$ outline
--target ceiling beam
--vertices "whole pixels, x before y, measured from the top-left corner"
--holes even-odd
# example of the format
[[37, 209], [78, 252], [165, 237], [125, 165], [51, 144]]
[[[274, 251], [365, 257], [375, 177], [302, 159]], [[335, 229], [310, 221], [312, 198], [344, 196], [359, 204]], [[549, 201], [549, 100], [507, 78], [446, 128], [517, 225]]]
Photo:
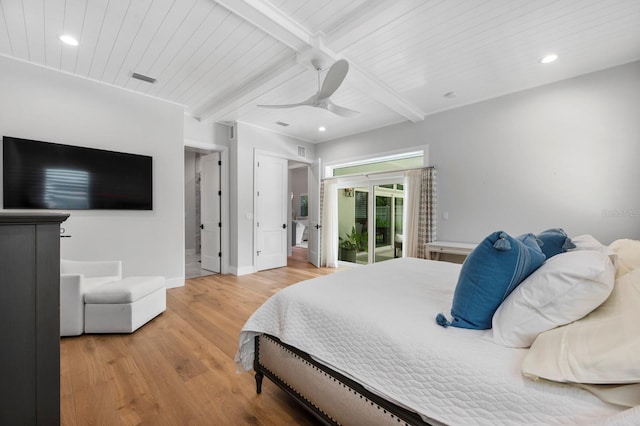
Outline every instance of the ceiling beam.
[[305, 69], [298, 65], [295, 59], [291, 58], [290, 60], [280, 63], [280, 65], [270, 70], [257, 79], [255, 79], [241, 89], [225, 97], [210, 99], [192, 109], [189, 113], [205, 122], [218, 121], [222, 120], [234, 111], [246, 105], [251, 103], [257, 98], [285, 83], [306, 71]]
[[388, 108], [394, 111], [412, 122], [418, 122], [424, 120], [425, 114], [421, 109], [412, 102], [408, 101], [383, 82], [373, 76], [355, 64], [350, 64], [350, 82], [362, 92], [367, 94]]
[[[327, 46], [321, 36], [311, 33], [304, 27], [270, 3], [257, 0], [214, 0], [219, 4], [238, 16], [254, 25], [295, 51], [300, 59], [308, 51], [315, 50], [329, 57], [334, 61], [347, 58]], [[211, 100], [196, 108], [192, 113], [206, 121], [221, 118], [235, 109], [252, 102], [253, 100], [292, 78], [291, 72], [287, 72], [287, 66], [281, 67], [283, 75], [279, 76], [273, 71], [221, 103]], [[414, 123], [423, 120], [425, 114], [417, 105], [401, 96], [386, 84], [350, 61], [352, 77], [349, 81], [382, 104]], [[386, 12], [380, 1], [376, 1], [370, 17], [379, 16]], [[341, 30], [340, 35], [348, 39], [346, 43], [347, 47], [351, 41], [348, 31]], [[336, 46], [346, 46], [336, 40]], [[342, 26], [347, 29], [350, 23], [346, 22]], [[291, 67], [299, 71], [294, 74], [300, 74], [299, 67]]]
[[313, 42], [313, 38], [309, 31], [305, 28], [275, 7], [268, 2], [253, 0], [213, 0], [239, 17], [251, 23], [279, 41], [297, 52], [303, 51]]

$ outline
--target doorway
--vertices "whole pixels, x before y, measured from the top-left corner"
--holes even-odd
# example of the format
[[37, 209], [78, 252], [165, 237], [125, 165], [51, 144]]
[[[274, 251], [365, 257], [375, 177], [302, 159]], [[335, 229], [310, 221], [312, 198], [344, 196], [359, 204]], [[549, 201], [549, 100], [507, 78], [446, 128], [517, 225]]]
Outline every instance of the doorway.
[[[320, 250], [319, 225], [320, 159], [313, 162], [287, 155], [265, 151], [255, 150], [254, 179], [254, 263], [256, 271], [287, 265], [290, 261], [299, 261], [303, 259], [317, 267], [320, 263], [319, 254]], [[279, 194], [280, 182], [284, 182], [283, 190]], [[284, 164], [284, 177], [280, 175]], [[276, 232], [277, 226], [282, 233]], [[281, 217], [280, 212], [284, 213]]]
[[200, 157], [200, 198], [201, 202], [200, 215], [200, 238], [201, 268], [214, 273], [220, 273], [221, 268], [221, 166], [220, 153], [216, 152]]
[[256, 252], [255, 263], [257, 271], [282, 267], [287, 265], [288, 220], [287, 193], [288, 180], [287, 167], [287, 159], [265, 154], [257, 154], [255, 159], [254, 176], [255, 194], [254, 198], [255, 208], [255, 224], [254, 231]]
[[290, 193], [290, 198], [291, 202], [289, 207], [291, 219], [291, 242], [290, 247], [300, 255], [304, 253], [305, 259], [307, 254], [308, 244], [308, 209], [309, 205], [308, 190], [308, 169], [306, 164], [289, 161]]
[[221, 204], [221, 175], [220, 156], [219, 152], [197, 149], [185, 148], [185, 275], [186, 279], [199, 277], [221, 272]]
[[317, 267], [320, 265], [320, 161], [319, 159], [312, 163], [289, 160], [289, 192], [290, 204], [289, 209], [290, 225], [288, 254], [290, 261], [306, 261]]

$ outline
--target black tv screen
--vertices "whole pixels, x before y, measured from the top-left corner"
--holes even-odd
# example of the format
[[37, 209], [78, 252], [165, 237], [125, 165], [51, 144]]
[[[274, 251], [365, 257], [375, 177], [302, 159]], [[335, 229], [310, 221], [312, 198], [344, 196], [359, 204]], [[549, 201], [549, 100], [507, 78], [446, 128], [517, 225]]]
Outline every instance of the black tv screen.
[[3, 201], [5, 209], [48, 209], [69, 210], [92, 209], [121, 210], [152, 210], [152, 157], [148, 156], [51, 143], [3, 136]]

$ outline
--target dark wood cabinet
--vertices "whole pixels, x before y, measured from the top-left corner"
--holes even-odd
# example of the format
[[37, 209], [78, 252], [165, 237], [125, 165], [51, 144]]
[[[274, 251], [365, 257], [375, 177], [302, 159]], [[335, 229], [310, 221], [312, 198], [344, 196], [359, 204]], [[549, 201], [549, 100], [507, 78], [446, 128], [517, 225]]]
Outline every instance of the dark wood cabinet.
[[59, 312], [60, 255], [60, 223], [67, 219], [68, 214], [50, 213], [18, 213], [3, 211], [0, 215], [0, 418], [0, 425], [54, 425], [60, 423], [60, 361]]

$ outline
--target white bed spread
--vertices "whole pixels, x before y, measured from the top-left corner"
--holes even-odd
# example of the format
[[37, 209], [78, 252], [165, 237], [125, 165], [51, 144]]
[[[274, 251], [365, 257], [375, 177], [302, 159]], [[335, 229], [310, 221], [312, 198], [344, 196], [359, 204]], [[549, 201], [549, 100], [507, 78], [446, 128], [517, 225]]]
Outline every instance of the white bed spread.
[[511, 349], [494, 344], [483, 331], [439, 327], [435, 322], [435, 314], [449, 311], [460, 266], [452, 263], [403, 258], [336, 273], [288, 287], [272, 297], [249, 318], [240, 335], [240, 345], [236, 360], [240, 369], [252, 370], [254, 355], [254, 337], [261, 333], [271, 334], [311, 355], [319, 361], [357, 381], [375, 393], [419, 413], [422, 417], [447, 424], [583, 424], [625, 418], [618, 415], [622, 408], [605, 403], [586, 391], [573, 386], [544, 382], [534, 382], [521, 376], [520, 369], [526, 349]]

